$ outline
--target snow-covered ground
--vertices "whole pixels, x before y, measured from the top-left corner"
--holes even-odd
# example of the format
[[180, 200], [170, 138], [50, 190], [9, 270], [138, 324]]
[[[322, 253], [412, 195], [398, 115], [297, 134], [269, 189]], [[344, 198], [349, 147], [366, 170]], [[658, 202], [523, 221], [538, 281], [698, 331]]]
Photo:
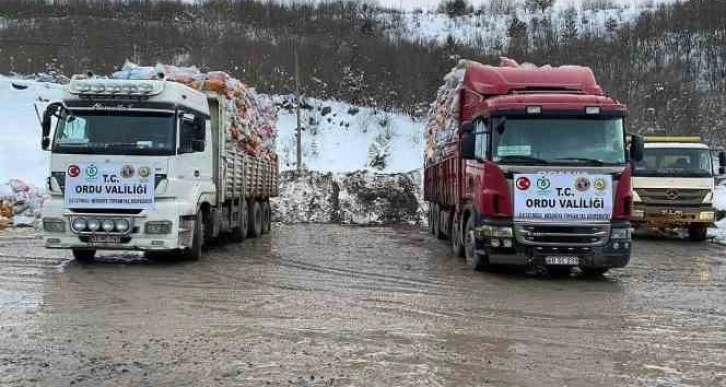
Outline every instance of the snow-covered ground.
[[[385, 173], [406, 172], [419, 168], [423, 165], [423, 154], [424, 144], [422, 131], [423, 123], [408, 116], [390, 113], [370, 108], [360, 108], [342, 102], [307, 99], [307, 104], [310, 108], [302, 110], [303, 163], [308, 170], [340, 173], [366, 169]], [[278, 125], [278, 149], [281, 159], [281, 166], [283, 170], [296, 168], [295, 148], [296, 115], [293, 109], [281, 108]], [[380, 169], [371, 167], [372, 156], [378, 156]], [[276, 102], [283, 103], [284, 97], [277, 97]]]
[[[0, 183], [6, 182], [12, 178], [21, 178], [36, 186], [43, 187], [47, 171], [47, 165], [48, 155], [40, 149], [41, 134], [39, 122], [34, 109], [34, 103], [39, 96], [48, 99], [60, 98], [61, 86], [53, 83], [18, 80], [0, 77], [0, 116], [1, 120], [0, 129]], [[14, 83], [26, 89], [17, 89], [11, 85]]]
[[642, 12], [652, 10], [663, 4], [673, 3], [673, 0], [646, 1], [630, 0], [616, 0], [605, 2], [597, 7], [587, 7], [585, 2], [570, 0], [560, 0], [555, 2], [554, 6], [546, 11], [526, 9], [524, 1], [515, 1], [513, 12], [492, 12], [485, 7], [482, 11], [460, 17], [450, 17], [429, 8], [425, 11], [385, 12], [378, 15], [378, 19], [391, 38], [412, 41], [445, 44], [450, 37], [457, 43], [488, 50], [503, 50], [508, 44], [507, 32], [515, 17], [526, 24], [531, 45], [534, 34], [538, 33], [535, 26], [545, 19], [549, 20], [556, 35], [562, 35], [566, 22], [570, 17], [577, 32], [581, 35], [586, 33], [604, 36], [619, 26], [637, 21]]

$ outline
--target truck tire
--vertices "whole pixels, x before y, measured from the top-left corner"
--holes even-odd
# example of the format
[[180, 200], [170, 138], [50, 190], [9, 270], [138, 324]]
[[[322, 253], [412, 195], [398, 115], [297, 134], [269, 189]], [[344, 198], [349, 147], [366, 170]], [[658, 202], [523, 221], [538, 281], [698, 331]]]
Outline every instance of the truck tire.
[[438, 231], [437, 238], [441, 240], [446, 240], [448, 235], [450, 234], [450, 229], [447, 228], [450, 227], [450, 223], [444, 220], [449, 217], [443, 215], [448, 212], [439, 209], [438, 214], [437, 212], [438, 218], [437, 224], [438, 226]]
[[262, 234], [266, 234], [270, 233], [271, 229], [271, 207], [268, 201], [264, 201], [266, 202], [262, 202]]
[[203, 215], [200, 210], [197, 214], [194, 224], [192, 246], [182, 252], [182, 258], [186, 260], [199, 260], [202, 255], [202, 247], [204, 244], [204, 232]]
[[694, 226], [690, 228], [689, 227], [688, 233], [689, 239], [692, 241], [697, 242], [701, 242], [706, 241], [708, 228], [704, 226]]
[[249, 213], [249, 229], [248, 236], [253, 238], [261, 235], [262, 229], [262, 210], [259, 202], [255, 201], [252, 201]]
[[486, 271], [489, 267], [488, 257], [476, 253], [476, 240], [474, 234], [474, 218], [472, 215], [467, 222], [463, 236], [466, 262], [469, 267], [476, 271]]
[[80, 262], [91, 262], [93, 261], [95, 257], [96, 251], [95, 249], [73, 249], [72, 252], [75, 259], [76, 260]]
[[248, 230], [248, 222], [249, 218], [248, 211], [248, 205], [246, 201], [242, 200], [239, 207], [239, 219], [238, 226], [232, 230], [231, 237], [232, 241], [236, 243], [242, 243], [246, 238]]
[[457, 258], [461, 258], [465, 257], [464, 244], [463, 244], [460, 220], [458, 215], [455, 215], [452, 224], [451, 232], [452, 252]]

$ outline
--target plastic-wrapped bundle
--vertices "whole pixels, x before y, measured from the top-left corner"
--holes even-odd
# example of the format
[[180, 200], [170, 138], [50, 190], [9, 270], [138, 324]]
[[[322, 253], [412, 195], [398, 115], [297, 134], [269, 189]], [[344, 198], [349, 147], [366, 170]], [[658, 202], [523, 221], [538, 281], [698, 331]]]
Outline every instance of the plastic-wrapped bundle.
[[425, 127], [424, 127], [426, 139], [425, 154], [425, 159], [427, 163], [434, 162], [439, 159], [445, 146], [453, 140], [459, 125], [458, 119], [459, 115], [459, 98], [468, 61], [461, 61], [444, 79], [444, 84], [439, 87], [435, 101], [431, 105]]
[[19, 179], [13, 179], [6, 183], [0, 186], [0, 218], [4, 218], [5, 227], [11, 223], [15, 226], [33, 226], [40, 215], [40, 211], [43, 205], [49, 198], [47, 194]]
[[201, 72], [195, 67], [179, 67], [170, 65], [158, 64], [154, 67], [142, 67], [127, 61], [122, 69], [111, 76], [117, 79], [145, 79], [149, 80], [158, 79], [159, 74], [163, 74], [166, 80], [182, 83], [200, 91], [215, 93], [226, 98], [227, 132], [227, 140], [235, 143], [248, 154], [276, 159], [275, 147], [277, 118], [277, 110], [268, 96], [257, 94], [254, 89], [247, 86], [225, 72], [219, 71]]

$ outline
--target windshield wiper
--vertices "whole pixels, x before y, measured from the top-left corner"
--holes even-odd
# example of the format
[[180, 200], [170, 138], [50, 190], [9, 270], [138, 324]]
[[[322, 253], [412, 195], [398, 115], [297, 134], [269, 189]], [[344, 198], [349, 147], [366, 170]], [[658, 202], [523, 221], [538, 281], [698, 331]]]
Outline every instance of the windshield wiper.
[[504, 156], [500, 157], [499, 162], [506, 163], [527, 164], [542, 165], [546, 165], [550, 163], [546, 160], [530, 156], [513, 155], [511, 156]]
[[614, 163], [604, 162], [604, 161], [597, 159], [592, 158], [572, 157], [567, 157], [565, 158], [557, 158], [553, 160], [558, 161], [567, 161], [580, 162], [584, 164], [588, 164], [598, 166], [613, 165], [617, 165]]

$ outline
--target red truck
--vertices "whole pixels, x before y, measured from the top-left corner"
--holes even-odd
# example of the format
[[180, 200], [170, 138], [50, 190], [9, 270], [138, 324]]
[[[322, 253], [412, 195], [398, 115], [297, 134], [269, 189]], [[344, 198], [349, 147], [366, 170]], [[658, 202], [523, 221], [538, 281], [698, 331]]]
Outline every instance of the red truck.
[[[429, 149], [425, 160], [424, 198], [429, 204], [429, 222], [432, 233], [441, 239], [450, 239], [454, 254], [466, 258], [468, 266], [476, 270], [485, 270], [494, 265], [526, 266], [551, 273], [569, 273], [574, 266], [586, 273], [598, 274], [628, 265], [631, 252], [631, 229], [629, 221], [632, 209], [631, 174], [630, 160], [641, 160], [643, 152], [643, 139], [635, 136], [629, 139], [623, 123], [628, 111], [623, 104], [605, 94], [589, 68], [577, 66], [547, 67], [522, 66], [504, 57], [499, 67], [463, 60], [446, 81], [457, 84], [448, 105], [440, 98], [441, 111], [437, 114], [434, 102], [429, 122]], [[435, 132], [450, 129], [450, 137]]]

